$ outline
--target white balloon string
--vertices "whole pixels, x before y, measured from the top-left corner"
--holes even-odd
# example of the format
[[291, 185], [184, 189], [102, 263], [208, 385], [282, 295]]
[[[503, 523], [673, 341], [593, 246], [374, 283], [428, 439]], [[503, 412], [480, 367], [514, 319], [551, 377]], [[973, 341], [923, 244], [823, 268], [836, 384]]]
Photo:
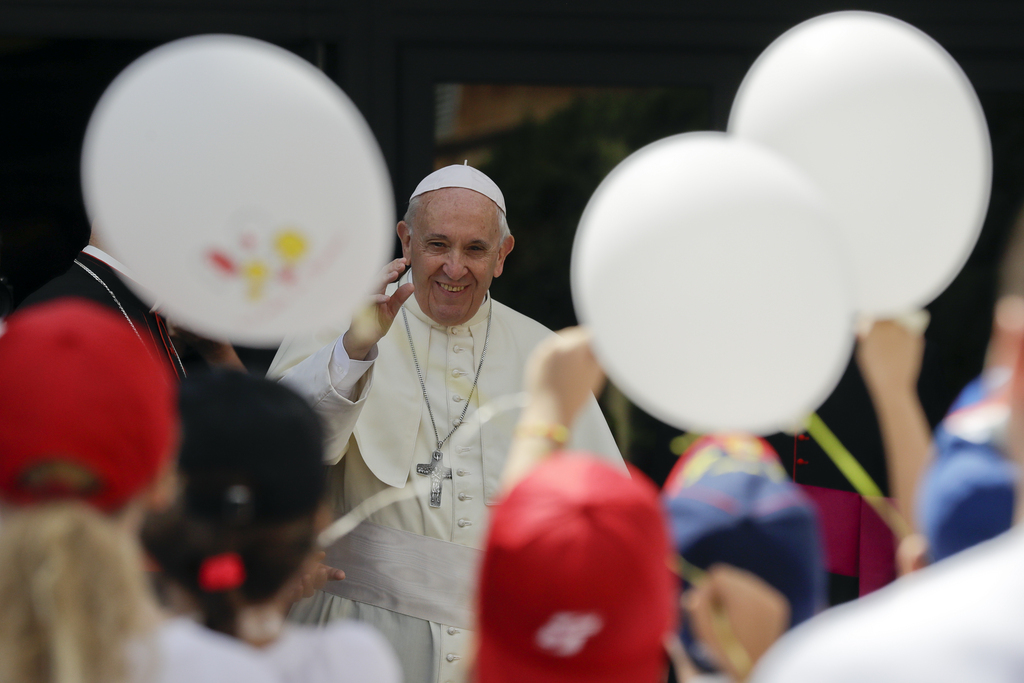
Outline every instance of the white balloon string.
[[488, 422], [499, 414], [512, 410], [525, 408], [528, 403], [530, 394], [525, 391], [503, 395], [491, 400], [474, 413], [466, 427], [465, 437], [473, 438], [478, 434], [484, 424]]
[[335, 521], [318, 535], [318, 542], [321, 548], [327, 548], [352, 531], [373, 514], [380, 510], [393, 504], [416, 496], [415, 485], [401, 488], [389, 488], [376, 494], [365, 500], [349, 512]]
[[[319, 535], [318, 540], [320, 547], [327, 548], [352, 531], [361, 523], [378, 511], [390, 505], [417, 496], [415, 479], [411, 484], [400, 489], [390, 488], [376, 494], [365, 500], [349, 512], [334, 522]], [[510, 410], [521, 409], [527, 405], [529, 393], [524, 391], [500, 396], [487, 403], [477, 411], [466, 425], [466, 436], [472, 437], [476, 435], [483, 425], [499, 414]]]

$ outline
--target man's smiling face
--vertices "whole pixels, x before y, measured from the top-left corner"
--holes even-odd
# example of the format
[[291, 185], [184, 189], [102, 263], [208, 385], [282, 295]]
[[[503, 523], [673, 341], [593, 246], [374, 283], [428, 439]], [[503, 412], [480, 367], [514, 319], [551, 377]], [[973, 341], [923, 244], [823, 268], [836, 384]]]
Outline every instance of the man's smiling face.
[[484, 300], [492, 279], [501, 274], [505, 258], [515, 244], [511, 235], [502, 240], [497, 207], [489, 198], [472, 190], [461, 188], [444, 188], [421, 195], [414, 226], [409, 226], [403, 221], [398, 224], [398, 233], [402, 243], [404, 256], [409, 259], [417, 303], [428, 316], [440, 324], [448, 326], [460, 325], [471, 319]]

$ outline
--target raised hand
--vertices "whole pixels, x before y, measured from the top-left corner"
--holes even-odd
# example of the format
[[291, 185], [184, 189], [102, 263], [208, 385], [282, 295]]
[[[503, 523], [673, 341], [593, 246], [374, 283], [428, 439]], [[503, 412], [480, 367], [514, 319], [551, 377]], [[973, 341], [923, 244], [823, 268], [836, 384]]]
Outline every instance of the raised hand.
[[326, 554], [322, 551], [318, 551], [307, 559], [298, 575], [292, 581], [286, 592], [286, 602], [294, 602], [300, 599], [312, 597], [316, 590], [322, 589], [329, 581], [344, 580], [345, 575], [343, 571], [321, 563]]
[[590, 397], [600, 389], [604, 381], [604, 374], [591, 349], [589, 331], [582, 327], [567, 328], [538, 345], [528, 360], [525, 375], [525, 387], [530, 396], [530, 405], [525, 412], [533, 412], [535, 418], [571, 427], [577, 415]]
[[539, 344], [528, 359], [525, 374], [525, 388], [529, 396], [526, 407], [522, 411], [502, 476], [502, 485], [505, 490], [511, 489], [537, 465], [547, 458], [562, 439], [557, 439], [557, 432], [561, 430], [567, 437], [567, 428], [571, 428], [576, 417], [586, 403], [603, 384], [604, 374], [591, 349], [589, 331], [581, 327], [566, 329]]
[[884, 394], [894, 391], [915, 391], [920, 371], [924, 348], [923, 330], [898, 320], [876, 321], [867, 333], [860, 335], [857, 347], [857, 362], [868, 389], [874, 394]]
[[916, 388], [924, 350], [923, 332], [927, 322], [926, 317], [918, 316], [918, 320], [910, 319], [878, 321], [859, 338], [856, 355], [859, 368], [869, 392], [878, 420], [886, 456], [890, 494], [894, 497], [904, 518], [913, 525], [915, 508], [914, 499], [918, 483], [926, 465], [931, 438], [931, 430], [918, 397]]
[[786, 598], [773, 587], [752, 573], [727, 565], [711, 566], [705, 580], [683, 595], [682, 602], [695, 635], [714, 655], [720, 666], [736, 681], [744, 681], [753, 665], [786, 630], [790, 622], [790, 609]]
[[409, 265], [409, 259], [399, 258], [389, 263], [378, 275], [378, 284], [368, 305], [355, 314], [349, 329], [344, 335], [343, 344], [350, 359], [357, 360], [364, 360], [372, 348], [389, 330], [404, 302], [413, 294], [414, 288], [413, 284], [407, 283], [399, 287], [389, 296], [385, 294], [387, 286], [398, 279]]

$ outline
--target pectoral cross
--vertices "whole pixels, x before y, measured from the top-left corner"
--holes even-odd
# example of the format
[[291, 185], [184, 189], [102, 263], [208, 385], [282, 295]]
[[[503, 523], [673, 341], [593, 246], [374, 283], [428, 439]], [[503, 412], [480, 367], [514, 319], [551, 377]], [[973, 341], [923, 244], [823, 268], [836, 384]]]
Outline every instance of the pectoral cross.
[[433, 452], [431, 462], [426, 464], [417, 464], [416, 470], [418, 474], [430, 476], [431, 493], [429, 505], [436, 508], [441, 506], [442, 483], [444, 479], [452, 479], [452, 472], [451, 468], [443, 466], [442, 461], [443, 454], [439, 448]]

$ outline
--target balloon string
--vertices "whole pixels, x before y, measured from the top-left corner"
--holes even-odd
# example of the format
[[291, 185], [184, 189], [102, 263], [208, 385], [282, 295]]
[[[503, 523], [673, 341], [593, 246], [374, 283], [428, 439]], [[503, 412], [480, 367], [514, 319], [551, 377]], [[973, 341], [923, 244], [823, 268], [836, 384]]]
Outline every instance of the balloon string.
[[[723, 651], [737, 673], [740, 680], [745, 680], [753, 666], [751, 657], [737, 637], [731, 626], [730, 621], [723, 606], [717, 601], [711, 604], [712, 627]], [[675, 564], [671, 567], [676, 574], [693, 586], [697, 586], [707, 580], [707, 572], [689, 562], [681, 555], [676, 554], [675, 559]]]
[[416, 493], [414, 485], [401, 488], [389, 488], [366, 499], [352, 510], [334, 522], [318, 535], [318, 542], [321, 548], [327, 548], [352, 531], [361, 523], [374, 513], [394, 503], [414, 497]]
[[680, 555], [675, 555], [675, 566], [670, 566], [674, 573], [681, 578], [692, 585], [697, 585], [703, 582], [707, 577], [707, 573], [702, 569], [688, 562], [685, 558]]
[[722, 648], [733, 667], [740, 681], [746, 680], [753, 666], [750, 656], [733, 631], [730, 621], [722, 605], [716, 602], [711, 607], [712, 627]]
[[[319, 535], [318, 540], [320, 547], [326, 548], [355, 529], [358, 525], [378, 511], [397, 502], [414, 497], [416, 494], [415, 485], [401, 488], [389, 488], [376, 494], [365, 500], [348, 513], [334, 522]], [[466, 424], [467, 436], [474, 436], [481, 428], [483, 424], [502, 412], [525, 407], [529, 398], [529, 392], [519, 392], [501, 396], [487, 403], [476, 412], [470, 424]]]
[[856, 459], [842, 444], [816, 413], [808, 418], [807, 431], [828, 456], [855, 489], [889, 527], [900, 541], [912, 532], [910, 527], [891, 501], [883, 495], [879, 487]]
[[466, 426], [465, 436], [471, 438], [476, 437], [483, 425], [501, 413], [526, 407], [530, 396], [529, 392], [523, 391], [515, 393], [502, 395], [490, 401], [473, 414]]
[[703, 434], [692, 432], [687, 432], [672, 439], [669, 445], [670, 451], [677, 456], [682, 456], [690, 447], [696, 441], [703, 436]]

